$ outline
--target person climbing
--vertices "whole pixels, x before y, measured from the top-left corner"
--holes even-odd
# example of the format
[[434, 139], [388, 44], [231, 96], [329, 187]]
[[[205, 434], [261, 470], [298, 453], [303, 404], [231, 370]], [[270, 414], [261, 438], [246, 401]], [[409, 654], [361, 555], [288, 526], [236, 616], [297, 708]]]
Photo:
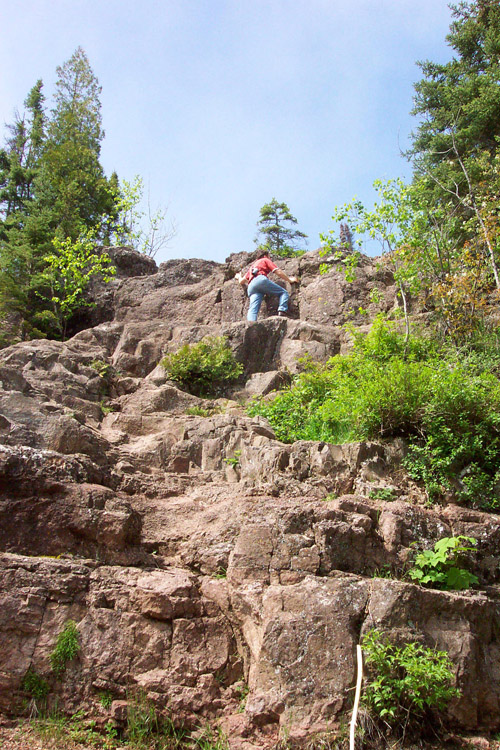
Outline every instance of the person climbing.
[[239, 272], [235, 276], [236, 280], [243, 286], [248, 284], [247, 291], [250, 302], [247, 317], [247, 321], [256, 321], [265, 294], [279, 295], [278, 317], [287, 317], [289, 294], [286, 289], [268, 279], [268, 275], [273, 271], [281, 279], [290, 284], [297, 283], [299, 279], [294, 276], [290, 277], [283, 271], [276, 266], [270, 258], [268, 250], [262, 250], [245, 275]]

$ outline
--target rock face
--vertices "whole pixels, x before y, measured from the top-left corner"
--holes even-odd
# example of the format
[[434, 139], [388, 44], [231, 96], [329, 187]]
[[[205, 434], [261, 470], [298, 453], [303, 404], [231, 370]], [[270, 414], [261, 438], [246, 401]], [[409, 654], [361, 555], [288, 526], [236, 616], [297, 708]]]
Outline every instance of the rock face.
[[[267, 747], [276, 742], [281, 726], [303, 738], [333, 725], [349, 707], [355, 675], [355, 648], [363, 634], [375, 626], [398, 642], [416, 641], [449, 652], [462, 696], [449, 705], [447, 718], [460, 728], [496, 730], [500, 727], [499, 566], [500, 519], [454, 506], [431, 510], [418, 503], [419, 491], [400, 471], [405, 445], [365, 443], [338, 446], [315, 442], [279, 443], [265, 419], [248, 417], [239, 402], [287, 383], [305, 354], [323, 361], [345, 347], [343, 323], [366, 324], [369, 317], [396, 304], [392, 276], [365, 257], [355, 282], [348, 285], [338, 268], [321, 277], [317, 252], [283, 263], [286, 272], [300, 277], [288, 319], [275, 317], [271, 301], [253, 326], [244, 321], [247, 300], [232, 275], [250, 261], [247, 255], [231, 256], [224, 265], [199, 260], [169, 261], [158, 268], [117, 248], [112, 251], [121, 272], [96, 312], [95, 322], [65, 342], [27, 341], [0, 351], [0, 710], [12, 714], [22, 713], [27, 695], [24, 679], [29, 669], [48, 681], [50, 699], [70, 713], [82, 704], [97, 714], [104, 712], [98, 697], [104, 690], [116, 700], [111, 713], [117, 720], [131, 690], [141, 688], [162, 711], [193, 728], [208, 720], [221, 721], [234, 747]], [[212, 417], [194, 415], [206, 402], [175, 387], [158, 364], [164, 354], [209, 335], [225, 335], [245, 371], [230, 400], [219, 399]], [[427, 548], [442, 536], [470, 535], [479, 539], [476, 568], [481, 590], [460, 594], [426, 590], [396, 577], [406, 569], [414, 543]], [[77, 623], [80, 649], [59, 679], [51, 671], [50, 654], [67, 620]], [[385, 502], [368, 499], [372, 488], [391, 488], [395, 500]], [[373, 287], [382, 290], [379, 303], [371, 303]]]

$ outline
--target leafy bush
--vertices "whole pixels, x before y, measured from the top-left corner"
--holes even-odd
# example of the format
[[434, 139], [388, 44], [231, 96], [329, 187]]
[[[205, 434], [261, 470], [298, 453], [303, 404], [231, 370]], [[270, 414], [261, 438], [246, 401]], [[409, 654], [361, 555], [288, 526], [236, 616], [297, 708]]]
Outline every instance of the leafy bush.
[[271, 401], [255, 401], [249, 408], [249, 414], [260, 414], [268, 418], [279, 439], [285, 442], [312, 440], [340, 443], [371, 439], [404, 437], [410, 446], [405, 465], [412, 478], [423, 482], [432, 501], [451, 491], [462, 502], [477, 507], [494, 508], [500, 505], [496, 486], [500, 479], [500, 384], [497, 378], [484, 370], [471, 354], [438, 347], [437, 342], [416, 336], [408, 342], [391, 325], [379, 318], [368, 335], [354, 333], [354, 349], [350, 355], [333, 357], [324, 365], [308, 362], [306, 371], [297, 376], [289, 388], [281, 392]]
[[222, 392], [225, 385], [236, 380], [242, 373], [243, 367], [235, 358], [233, 353], [224, 337], [206, 337], [197, 344], [187, 344], [181, 347], [176, 353], [168, 354], [161, 362], [169, 378], [178, 382], [192, 393], [198, 395], [216, 395]]
[[43, 704], [47, 697], [49, 690], [49, 686], [46, 680], [30, 667], [24, 676], [21, 685], [22, 690], [29, 694], [33, 701], [38, 702]]
[[467, 554], [474, 551], [474, 547], [477, 543], [476, 539], [462, 535], [457, 537], [445, 537], [435, 543], [434, 550], [425, 550], [417, 555], [414, 567], [408, 571], [410, 577], [423, 585], [433, 588], [448, 590], [461, 590], [470, 588], [470, 586], [479, 582], [477, 576], [466, 569], [458, 566]]
[[378, 630], [372, 629], [363, 637], [362, 646], [370, 677], [363, 699], [370, 710], [390, 728], [403, 730], [413, 722], [419, 722], [429, 710], [442, 710], [450, 700], [461, 695], [454, 685], [453, 666], [446, 653], [427, 648], [417, 643], [409, 643], [400, 647], [385, 639]]
[[396, 500], [396, 494], [394, 488], [390, 487], [381, 487], [371, 490], [369, 493], [369, 497], [372, 499], [379, 500], [383, 502], [390, 502]]
[[60, 678], [66, 669], [67, 662], [71, 661], [77, 654], [80, 648], [79, 639], [79, 633], [76, 624], [73, 620], [68, 620], [65, 625], [63, 630], [58, 635], [55, 646], [50, 655], [50, 660], [52, 669], [56, 676]]

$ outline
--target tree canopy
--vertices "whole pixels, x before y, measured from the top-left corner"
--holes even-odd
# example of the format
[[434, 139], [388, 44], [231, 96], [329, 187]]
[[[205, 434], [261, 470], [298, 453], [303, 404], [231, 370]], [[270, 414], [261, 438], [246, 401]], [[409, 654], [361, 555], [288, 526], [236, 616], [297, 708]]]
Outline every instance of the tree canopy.
[[[302, 246], [308, 236], [293, 227], [298, 223], [296, 218], [291, 213], [286, 203], [280, 203], [274, 198], [260, 209], [260, 217], [257, 223], [258, 231], [255, 241], [259, 244], [259, 248], [268, 250], [270, 254], [276, 257], [292, 257], [303, 254]], [[258, 243], [261, 235], [263, 242]]]
[[[73, 254], [87, 246], [80, 241], [91, 232], [96, 241], [110, 231], [117, 213], [116, 201], [119, 190], [116, 176], [107, 180], [100, 159], [100, 146], [103, 137], [100, 96], [101, 89], [83, 49], [79, 47], [68, 61], [58, 68], [53, 109], [47, 114], [42, 80], [38, 80], [26, 97], [24, 113], [15, 113], [14, 122], [7, 126], [7, 136], [4, 147], [0, 152], [0, 315], [5, 320], [14, 313], [17, 317], [19, 334], [24, 337], [62, 334], [61, 320], [54, 326], [54, 318], [50, 313], [52, 304], [49, 292], [56, 282], [55, 268], [60, 275], [62, 269], [53, 260], [55, 254], [63, 257], [61, 248], [73, 243]], [[87, 253], [86, 273], [100, 272], [99, 263], [89, 264]]]

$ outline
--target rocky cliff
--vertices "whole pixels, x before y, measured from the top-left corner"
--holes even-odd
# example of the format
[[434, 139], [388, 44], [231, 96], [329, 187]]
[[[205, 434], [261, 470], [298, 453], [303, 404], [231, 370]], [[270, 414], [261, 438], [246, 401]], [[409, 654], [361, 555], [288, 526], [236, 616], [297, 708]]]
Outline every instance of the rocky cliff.
[[[232, 276], [250, 260], [245, 254], [233, 255], [223, 264], [197, 260], [168, 261], [159, 267], [129, 250], [114, 249], [119, 275], [109, 286], [92, 289], [98, 306], [76, 324], [81, 330], [65, 343], [42, 340], [19, 343], [0, 352], [0, 710], [13, 716], [25, 710], [24, 676], [30, 669], [49, 681], [50, 693], [68, 713], [84, 704], [96, 717], [120, 719], [130, 690], [140, 687], [161, 710], [192, 727], [218, 719], [235, 747], [272, 747], [282, 730], [299, 739], [333, 726], [351, 705], [355, 671], [355, 648], [363, 633], [376, 626], [399, 642], [416, 640], [450, 653], [461, 695], [447, 710], [457, 728], [489, 731], [500, 728], [499, 559], [500, 519], [453, 505], [432, 509], [419, 504], [419, 491], [399, 467], [403, 445], [366, 443], [339, 446], [315, 442], [279, 443], [265, 419], [248, 417], [242, 405], [251, 395], [268, 393], [298, 368], [297, 360], [307, 354], [322, 361], [346, 347], [342, 324], [366, 325], [369, 318], [396, 305], [392, 273], [364, 257], [354, 283], [347, 283], [339, 267], [321, 276], [317, 252], [282, 263], [288, 274], [300, 276], [287, 319], [276, 317], [274, 308], [263, 305], [257, 324], [245, 322], [246, 297]], [[163, 355], [208, 334], [225, 335], [245, 373], [228, 399], [219, 399], [213, 417], [191, 416], [186, 410], [205, 402], [175, 387], [158, 364]], [[479, 589], [461, 594], [427, 590], [395, 578], [377, 577], [381, 570], [401, 570], [416, 540], [428, 546], [441, 537], [460, 534], [477, 537]], [[54, 678], [49, 658], [59, 633], [70, 618], [77, 623], [81, 648], [60, 679]], [[370, 489], [390, 487], [394, 501], [369, 500]], [[101, 693], [112, 696], [112, 707], [102, 708]], [[377, 304], [370, 292], [374, 286], [383, 291]]]

